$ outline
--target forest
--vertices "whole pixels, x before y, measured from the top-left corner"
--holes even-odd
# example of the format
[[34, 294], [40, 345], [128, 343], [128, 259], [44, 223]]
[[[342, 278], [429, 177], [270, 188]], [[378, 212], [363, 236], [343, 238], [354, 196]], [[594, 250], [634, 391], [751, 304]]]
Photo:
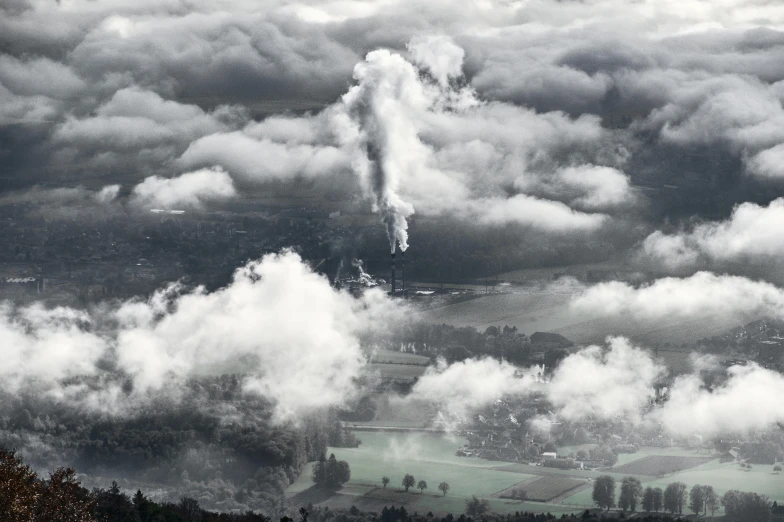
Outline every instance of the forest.
[[91, 412], [54, 403], [41, 397], [7, 396], [0, 401], [0, 446], [18, 449], [35, 470], [74, 465], [80, 472], [83, 483], [96, 485], [106, 477], [117, 479], [128, 488], [133, 484], [153, 484], [164, 491], [164, 498], [173, 500], [182, 497], [196, 497], [203, 506], [223, 511], [257, 509], [275, 517], [289, 510], [283, 492], [300, 474], [305, 463], [316, 460], [325, 454], [327, 447], [356, 446], [361, 442], [340, 424], [335, 411], [315, 413], [297, 424], [273, 423], [271, 404], [260, 397], [241, 393], [241, 377], [225, 375], [191, 380], [176, 403], [163, 396], [137, 413], [113, 415]]

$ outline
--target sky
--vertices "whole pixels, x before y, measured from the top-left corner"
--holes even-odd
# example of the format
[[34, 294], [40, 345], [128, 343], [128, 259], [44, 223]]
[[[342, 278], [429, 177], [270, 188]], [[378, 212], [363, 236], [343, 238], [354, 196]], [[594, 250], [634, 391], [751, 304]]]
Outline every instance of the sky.
[[[768, 0], [664, 0], [376, 1], [290, 2], [235, 0], [7, 0], [0, 5], [0, 202], [43, 201], [52, 211], [74, 205], [106, 209], [186, 208], [193, 211], [302, 179], [339, 186], [362, 199], [378, 217], [393, 252], [417, 240], [408, 233], [411, 219], [446, 219], [453, 225], [490, 230], [512, 227], [547, 245], [567, 242], [587, 251], [600, 240], [620, 245], [624, 261], [660, 275], [642, 287], [612, 280], [586, 289], [574, 298], [573, 309], [608, 315], [622, 311], [652, 323], [673, 315], [735, 314], [750, 311], [784, 317], [783, 277], [776, 265], [784, 251], [784, 77], [784, 3]], [[4, 309], [0, 322], [4, 335], [19, 337], [20, 359], [44, 356], [48, 342], [63, 342], [77, 350], [60, 366], [40, 365], [39, 382], [52, 393], [79, 393], [54, 386], [65, 369], [89, 374], [109, 351], [141, 391], [161, 386], [163, 367], [184, 378], [198, 371], [187, 362], [227, 330], [233, 332], [219, 365], [248, 359], [263, 366], [298, 356], [280, 349], [290, 343], [360, 371], [358, 345], [364, 318], [393, 306], [382, 297], [360, 305], [329, 289], [290, 252], [239, 268], [232, 285], [218, 292], [177, 295], [177, 311], [156, 315], [155, 301], [123, 303], [109, 314], [121, 332], [107, 344], [78, 325], [97, 319], [69, 309]], [[258, 306], [257, 299], [282, 299], [269, 321], [300, 305], [266, 285], [244, 292], [247, 273], [267, 270], [284, 275], [299, 292], [317, 292], [331, 311], [322, 313], [327, 340], [309, 339], [295, 323], [267, 342], [269, 359], [257, 353], [226, 309]], [[291, 384], [260, 379], [246, 386], [278, 400], [280, 419], [311, 408], [344, 402], [351, 382], [338, 380], [335, 395], [286, 404], [278, 394]], [[562, 370], [564, 378], [581, 367], [623, 365], [635, 348], [622, 339], [584, 353]], [[705, 397], [693, 381], [682, 380], [672, 397], [700, 397], [700, 412], [706, 412], [705, 430], [718, 430], [716, 396]], [[736, 372], [725, 390], [733, 405], [739, 389], [762, 390], [769, 373]], [[433, 378], [463, 380], [474, 368], [456, 368], [433, 374]], [[135, 358], [127, 346], [160, 346], [150, 358]], [[658, 376], [654, 362], [642, 361], [639, 383]], [[482, 376], [510, 373], [485, 361], [476, 370]], [[193, 324], [193, 314], [215, 313], [214, 326]], [[766, 409], [749, 426], [782, 418]], [[570, 416], [570, 402], [554, 392], [552, 399]], [[634, 381], [617, 385], [641, 398]], [[28, 374], [6, 374], [9, 387]], [[756, 387], [734, 386], [745, 379], [763, 383]], [[99, 406], [107, 397], [80, 397]], [[175, 347], [184, 330], [190, 342]]]
[[309, 179], [338, 185], [363, 197], [380, 215], [393, 248], [408, 246], [407, 223], [411, 216], [442, 218], [485, 228], [514, 227], [531, 231], [540, 241], [617, 242], [626, 258], [661, 273], [683, 275], [703, 269], [763, 277], [784, 247], [777, 234], [784, 174], [784, 66], [782, 62], [784, 7], [769, 1], [585, 1], [451, 2], [339, 1], [335, 2], [151, 1], [14, 0], [3, 3], [0, 24], [0, 189], [17, 200], [30, 192], [54, 206], [74, 205], [199, 208], [261, 190], [271, 182]]

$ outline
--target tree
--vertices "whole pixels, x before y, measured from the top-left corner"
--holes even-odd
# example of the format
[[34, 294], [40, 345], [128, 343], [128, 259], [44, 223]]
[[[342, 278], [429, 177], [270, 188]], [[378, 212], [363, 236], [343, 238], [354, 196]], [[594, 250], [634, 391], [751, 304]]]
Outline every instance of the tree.
[[446, 482], [441, 482], [438, 487], [438, 489], [442, 492], [444, 497], [446, 495], [450, 488], [449, 484]]
[[636, 507], [642, 496], [643, 490], [641, 482], [636, 477], [626, 477], [622, 480], [621, 487], [621, 491], [618, 504], [623, 511], [629, 510], [633, 512], [636, 511]]
[[686, 495], [687, 485], [681, 482], [675, 482], [668, 485], [664, 492], [664, 500], [663, 498], [664, 509], [674, 514], [676, 513], [681, 514], [686, 503]]
[[414, 486], [416, 482], [414, 477], [410, 474], [406, 474], [402, 482], [402, 486], [404, 487], [406, 492], [410, 489], [409, 488]]
[[121, 491], [116, 481], [113, 481], [109, 490], [97, 489], [93, 490], [93, 495], [96, 501], [95, 513], [99, 519], [103, 518], [107, 518], [115, 522], [139, 522], [140, 518], [128, 495]]
[[703, 486], [696, 484], [692, 488], [689, 495], [689, 509], [695, 514], [699, 515], [703, 509], [705, 504], [704, 491]]
[[391, 481], [390, 480], [387, 476], [383, 476], [382, 479], [383, 488], [386, 488], [387, 484]]
[[511, 494], [511, 498], [521, 501], [523, 501], [527, 500], [527, 491], [521, 487], [513, 490]]
[[202, 511], [197, 500], [189, 497], [182, 497], [177, 506], [178, 511], [187, 522], [199, 522], [202, 518]]
[[782, 467], [778, 464], [773, 467], [773, 469], [774, 473], [778, 474], [782, 471]]
[[721, 503], [725, 509], [726, 518], [731, 521], [738, 522], [768, 522], [771, 517], [771, 504], [766, 496], [748, 492], [741, 492], [737, 490], [729, 490], [722, 496]]
[[331, 454], [329, 459], [325, 460], [321, 459], [314, 467], [313, 474], [313, 480], [318, 486], [328, 488], [337, 488], [350, 480], [350, 469], [349, 464], [345, 461], [337, 461], [335, 455]]
[[423, 493], [423, 489], [427, 489], [427, 485], [426, 481], [422, 480], [420, 480], [417, 485], [417, 489], [420, 489], [420, 493]]
[[615, 479], [611, 476], [605, 475], [597, 478], [594, 483], [592, 498], [593, 500], [600, 508], [609, 510], [610, 508], [615, 506]]
[[618, 458], [617, 454], [613, 450], [607, 446], [601, 446], [590, 450], [589, 454], [592, 460], [603, 462], [607, 466], [612, 467], [617, 462]]
[[653, 512], [657, 512], [663, 508], [663, 490], [658, 487], [653, 489]]
[[466, 514], [470, 516], [480, 516], [488, 512], [490, 508], [489, 503], [486, 499], [480, 499], [474, 495], [472, 498], [466, 501]]
[[643, 510], [649, 512], [653, 511], [653, 503], [654, 491], [652, 487], [649, 486], [645, 488], [643, 493], [641, 505]]
[[704, 486], [703, 494], [704, 498], [705, 506], [705, 515], [709, 510], [711, 513], [712, 518], [719, 506], [719, 497], [715, 492], [712, 486]]

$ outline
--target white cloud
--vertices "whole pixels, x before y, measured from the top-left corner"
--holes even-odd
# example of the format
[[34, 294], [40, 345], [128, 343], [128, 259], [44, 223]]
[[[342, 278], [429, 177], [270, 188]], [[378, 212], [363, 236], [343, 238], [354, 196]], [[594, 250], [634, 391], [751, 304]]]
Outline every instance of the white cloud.
[[488, 404], [507, 395], [519, 395], [531, 392], [536, 384], [529, 370], [524, 373], [514, 365], [489, 358], [472, 359], [447, 365], [441, 361], [437, 367], [431, 367], [419, 379], [412, 390], [408, 400], [425, 400], [445, 405], [449, 411], [464, 415], [471, 410]]
[[649, 353], [633, 346], [625, 338], [610, 338], [607, 347], [591, 346], [567, 357], [557, 367], [547, 388], [547, 394], [550, 400], [558, 410], [558, 415], [569, 420], [580, 420], [593, 417], [604, 418], [622, 417], [639, 419], [643, 408], [654, 395], [653, 386], [666, 372], [665, 368], [653, 360]]
[[[274, 402], [277, 421], [295, 420], [311, 411], [342, 404], [355, 392], [356, 380], [366, 362], [359, 337], [381, 332], [401, 319], [404, 310], [380, 291], [370, 291], [359, 299], [333, 289], [325, 278], [312, 272], [296, 253], [286, 252], [267, 256], [236, 271], [233, 281], [226, 287], [210, 293], [201, 288], [189, 292], [176, 285], [156, 293], [149, 301], [127, 301], [115, 309], [96, 311], [96, 316], [66, 308], [46, 309], [40, 305], [16, 309], [5, 303], [0, 310], [0, 341], [6, 349], [8, 361], [0, 370], [0, 388], [14, 393], [26, 388], [65, 401], [118, 414], [155, 396], [170, 395], [175, 398], [185, 378], [204, 374], [239, 373], [245, 375], [244, 388], [247, 393], [258, 393]], [[132, 390], [127, 392], [101, 359], [131, 378]], [[115, 324], [102, 335], [89, 332], [88, 325]]]
[[699, 272], [691, 276], [683, 278], [667, 277], [636, 287], [624, 282], [615, 281], [596, 284], [575, 297], [570, 304], [574, 311], [596, 317], [629, 316], [645, 323], [652, 323], [667, 318], [711, 319], [722, 318], [731, 324], [749, 316], [761, 316], [784, 317], [784, 291], [770, 283], [751, 280], [741, 276], [719, 275], [707, 272]]
[[668, 235], [657, 231], [647, 237], [642, 246], [643, 252], [669, 266], [695, 266], [701, 258], [713, 261], [772, 261], [784, 255], [784, 238], [780, 232], [784, 225], [784, 198], [778, 198], [765, 207], [749, 202], [738, 205], [727, 220], [719, 222], [710, 222], [697, 225], [689, 232], [682, 232]]
[[778, 400], [774, 399], [784, 393], [784, 377], [780, 373], [751, 364], [747, 366], [734, 366], [728, 369], [729, 375], [727, 380], [713, 389], [707, 389], [696, 375], [689, 375], [677, 378], [669, 391], [669, 400], [652, 414], [652, 418], [662, 423], [665, 429], [674, 434], [686, 435], [697, 433], [707, 436], [725, 433], [738, 433], [743, 434], [768, 428], [775, 423], [784, 423], [784, 408]]
[[148, 177], [141, 183], [135, 186], [132, 193], [132, 200], [134, 204], [141, 206], [161, 207], [165, 208], [180, 207], [200, 208], [205, 202], [228, 199], [236, 195], [236, 191], [229, 175], [218, 167], [209, 169], [203, 169], [182, 174], [174, 178]]

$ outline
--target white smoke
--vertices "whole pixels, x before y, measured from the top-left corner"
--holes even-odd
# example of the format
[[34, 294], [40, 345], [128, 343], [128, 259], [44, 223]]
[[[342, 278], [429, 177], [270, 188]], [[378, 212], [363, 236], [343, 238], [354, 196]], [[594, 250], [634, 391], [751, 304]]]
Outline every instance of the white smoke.
[[[286, 252], [267, 256], [238, 269], [230, 285], [210, 293], [200, 288], [189, 292], [176, 285], [156, 293], [149, 301], [129, 301], [114, 309], [89, 314], [65, 308], [48, 310], [39, 305], [15, 310], [6, 304], [0, 308], [0, 338], [8, 364], [0, 366], [0, 389], [15, 393], [28, 389], [87, 407], [120, 414], [154, 396], [169, 395], [176, 399], [178, 388], [190, 377], [207, 374], [244, 373], [244, 391], [263, 395], [274, 403], [276, 421], [295, 420], [308, 411], [344, 403], [355, 393], [355, 382], [366, 362], [359, 338], [398, 320], [402, 309], [381, 292], [370, 290], [358, 299], [330, 287], [328, 280], [312, 272], [296, 253]], [[97, 325], [114, 323], [112, 332], [100, 335], [90, 331]], [[128, 380], [120, 382], [105, 371], [108, 364]]]
[[352, 261], [352, 266], [356, 268], [358, 272], [358, 282], [363, 285], [371, 287], [373, 286], [377, 286], [378, 284], [364, 269], [362, 260], [354, 259]]
[[414, 67], [399, 55], [385, 50], [378, 50], [368, 54], [364, 62], [358, 63], [354, 70], [354, 78], [359, 82], [342, 97], [347, 112], [356, 126], [357, 150], [354, 165], [366, 190], [374, 196], [374, 210], [380, 213], [386, 227], [392, 253], [398, 243], [404, 252], [408, 247], [407, 218], [414, 213], [414, 207], [397, 194], [402, 177], [409, 177], [427, 157], [427, 151], [418, 138], [411, 112], [427, 110], [430, 102], [419, 81]]

